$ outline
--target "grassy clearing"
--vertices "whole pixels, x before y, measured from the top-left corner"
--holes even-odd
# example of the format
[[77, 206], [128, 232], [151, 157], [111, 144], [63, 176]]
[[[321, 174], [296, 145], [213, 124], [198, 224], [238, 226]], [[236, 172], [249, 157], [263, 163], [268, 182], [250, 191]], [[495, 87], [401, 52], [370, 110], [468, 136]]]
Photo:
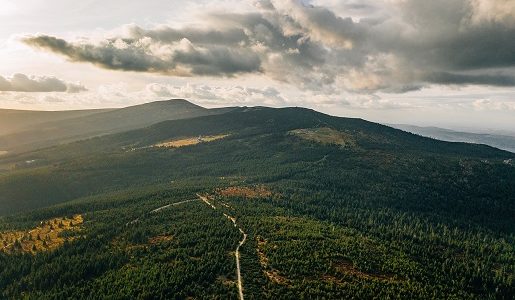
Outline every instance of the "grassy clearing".
[[356, 146], [356, 142], [354, 138], [349, 134], [335, 130], [331, 128], [324, 127], [322, 128], [315, 128], [301, 129], [293, 130], [288, 133], [299, 137], [306, 140], [312, 141], [323, 144], [330, 144], [339, 145], [343, 147], [352, 147]]
[[176, 148], [194, 145], [202, 143], [211, 142], [217, 140], [222, 139], [230, 135], [226, 134], [224, 135], [203, 136], [199, 137], [192, 137], [183, 139], [166, 141], [153, 145], [156, 147], [172, 148]]
[[149, 237], [148, 243], [152, 245], [155, 245], [160, 244], [166, 242], [172, 241], [173, 240], [173, 236], [169, 235], [158, 235], [158, 236], [150, 238]]
[[220, 196], [227, 197], [240, 197], [253, 199], [270, 197], [274, 194], [267, 187], [260, 185], [261, 186], [247, 187], [229, 187], [224, 189], [220, 189], [216, 191]]
[[394, 274], [370, 273], [364, 272], [359, 270], [349, 261], [344, 260], [335, 264], [335, 268], [338, 273], [353, 276], [358, 278], [370, 280], [373, 279], [387, 281], [396, 281], [396, 278]]
[[10, 254], [19, 253], [30, 253], [34, 254], [41, 251], [47, 251], [56, 249], [64, 244], [65, 241], [73, 240], [71, 237], [65, 237], [61, 234], [67, 231], [78, 230], [83, 223], [83, 217], [80, 215], [76, 215], [71, 218], [56, 218], [41, 222], [41, 224], [32, 230], [26, 231], [8, 231], [0, 233], [0, 251], [2, 251]]

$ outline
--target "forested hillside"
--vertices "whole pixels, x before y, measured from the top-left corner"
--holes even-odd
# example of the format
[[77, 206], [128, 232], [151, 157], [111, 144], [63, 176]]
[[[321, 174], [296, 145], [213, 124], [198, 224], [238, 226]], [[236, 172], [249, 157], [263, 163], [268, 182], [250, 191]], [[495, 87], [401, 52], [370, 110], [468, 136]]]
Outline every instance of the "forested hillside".
[[[462, 299], [492, 298], [512, 299], [514, 294], [515, 254], [515, 170], [513, 154], [486, 146], [437, 141], [359, 119], [339, 118], [304, 109], [239, 108], [220, 114], [164, 122], [144, 128], [6, 157], [0, 163], [5, 168], [0, 176], [0, 230], [4, 236], [20, 231], [20, 241], [11, 245], [4, 241], [0, 256], [0, 289], [4, 298], [168, 298], [238, 298], [235, 253], [239, 244], [243, 293], [249, 299], [347, 298]], [[24, 252], [23, 239], [33, 239], [27, 232], [42, 222], [81, 214], [84, 221], [77, 230], [64, 232], [67, 238], [61, 248]]]
[[[0, 132], [0, 150], [22, 152], [91, 137], [130, 130], [147, 126], [167, 120], [184, 119], [200, 116], [220, 113], [222, 110], [214, 109], [210, 110], [196, 105], [184, 100], [178, 99], [174, 100], [154, 102], [125, 108], [93, 111], [59, 112], [28, 112], [16, 118], [32, 119], [34, 115], [36, 121], [41, 114], [46, 122], [29, 122], [24, 126], [4, 133]], [[13, 123], [12, 118], [8, 118], [9, 125]], [[3, 114], [0, 110], [0, 118]], [[0, 120], [0, 129], [2, 122]]]

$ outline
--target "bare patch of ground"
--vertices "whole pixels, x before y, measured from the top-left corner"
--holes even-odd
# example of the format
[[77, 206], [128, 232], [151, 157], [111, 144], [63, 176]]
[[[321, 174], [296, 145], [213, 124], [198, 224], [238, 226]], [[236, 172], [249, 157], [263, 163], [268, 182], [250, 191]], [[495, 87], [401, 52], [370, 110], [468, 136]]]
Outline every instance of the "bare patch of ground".
[[273, 269], [269, 265], [269, 261], [265, 253], [265, 248], [267, 241], [261, 236], [256, 237], [257, 245], [257, 252], [261, 266], [265, 275], [266, 275], [268, 279], [275, 283], [284, 285], [289, 284], [290, 280], [283, 276], [279, 274], [278, 270]]
[[[395, 275], [391, 274], [385, 274], [367, 273], [359, 270], [349, 261], [339, 261], [336, 265], [335, 269], [336, 269], [338, 273], [348, 275], [362, 279], [370, 280], [391, 281], [389, 282], [397, 281]], [[340, 279], [330, 276], [326, 276], [328, 280], [331, 279], [338, 281]]]
[[118, 249], [128, 251], [139, 249], [147, 249], [154, 245], [157, 245], [174, 240], [174, 236], [162, 234], [163, 235], [159, 235], [152, 237], [148, 238], [148, 240], [140, 243], [134, 243], [122, 242], [122, 239], [119, 237], [115, 238], [111, 243], [112, 245]]
[[330, 144], [339, 145], [343, 147], [356, 147], [356, 142], [352, 135], [330, 128], [326, 127], [318, 128], [299, 129], [290, 131], [289, 134], [294, 135], [306, 140], [312, 141], [323, 144]]
[[234, 281], [229, 279], [224, 276], [219, 276], [216, 280], [226, 286], [232, 287], [236, 285], [237, 283]]
[[273, 193], [267, 187], [260, 185], [261, 186], [247, 187], [230, 187], [222, 189], [217, 189], [216, 193], [224, 197], [240, 197], [252, 199], [272, 197]]
[[8, 151], [4, 151], [0, 150], [0, 156], [7, 155], [8, 153]]
[[149, 244], [154, 245], [170, 241], [173, 239], [173, 236], [169, 235], [158, 235], [158, 236], [150, 238], [148, 241]]
[[215, 141], [216, 140], [222, 139], [230, 135], [226, 134], [223, 134], [225, 135], [202, 136], [198, 137], [193, 137], [181, 139], [167, 141], [159, 143], [154, 145], [154, 147], [175, 148], [183, 147], [188, 146]]
[[47, 251], [54, 250], [63, 245], [65, 241], [69, 241], [74, 238], [68, 237], [63, 237], [62, 233], [69, 231], [73, 231], [80, 230], [81, 226], [83, 223], [83, 217], [80, 215], [76, 215], [71, 218], [56, 218], [41, 222], [41, 224], [35, 228], [29, 231], [9, 231], [0, 233], [0, 250], [9, 254], [25, 252], [34, 254], [41, 251]]

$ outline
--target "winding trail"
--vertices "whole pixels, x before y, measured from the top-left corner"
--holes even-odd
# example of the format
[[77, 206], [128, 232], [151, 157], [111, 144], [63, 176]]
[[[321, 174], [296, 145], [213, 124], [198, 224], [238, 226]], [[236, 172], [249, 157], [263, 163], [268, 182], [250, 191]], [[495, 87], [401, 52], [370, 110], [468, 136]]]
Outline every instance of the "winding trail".
[[[239, 299], [242, 300], [244, 299], [243, 291], [243, 287], [241, 275], [240, 258], [240, 253], [239, 251], [241, 246], [245, 243], [247, 238], [247, 234], [245, 233], [241, 227], [239, 227], [237, 223], [235, 218], [225, 213], [223, 213], [224, 216], [231, 221], [236, 228], [240, 231], [243, 236], [243, 238], [239, 243], [236, 249], [235, 250], [236, 269], [238, 285]], [[204, 202], [208, 205], [215, 210], [217, 209], [209, 200], [208, 198], [199, 194], [196, 195]]]
[[[244, 300], [242, 279], [241, 275], [240, 258], [240, 253], [239, 251], [242, 245], [246, 242], [247, 238], [247, 234], [243, 230], [237, 223], [236, 218], [229, 215], [225, 213], [222, 214], [232, 222], [234, 226], [238, 229], [243, 236], [243, 239], [239, 243], [235, 250], [236, 269], [238, 285], [239, 299]], [[214, 210], [217, 210], [217, 207], [211, 203], [207, 197], [197, 194], [198, 199], [187, 200], [166, 205], [155, 209], [149, 212], [152, 214], [157, 213], [170, 207], [176, 206], [187, 203], [201, 200], [209, 206]], [[139, 217], [125, 224], [126, 226], [134, 224], [139, 222]], [[226, 203], [224, 206], [228, 207]]]
[[[187, 200], [170, 204], [157, 208], [151, 211], [150, 210], [150, 214], [153, 214], [170, 207], [176, 206], [187, 203], [197, 201], [199, 201], [199, 199], [194, 199], [190, 200]], [[137, 218], [133, 220], [125, 224], [128, 226], [137, 223], [141, 219]]]
[[[244, 300], [243, 294], [243, 290], [241, 274], [240, 261], [240, 254], [239, 250], [240, 248], [245, 242], [247, 238], [247, 234], [240, 228], [238, 226], [239, 231], [243, 234], [243, 238], [239, 243], [236, 249], [235, 254], [236, 261], [237, 267], [237, 272], [238, 284], [239, 294], [240, 300]], [[235, 226], [237, 226], [236, 224], [235, 222]]]
[[174, 206], [180, 205], [186, 203], [197, 201], [199, 201], [199, 199], [193, 199], [191, 200], [187, 200], [170, 204], [160, 207], [151, 211], [150, 213], [156, 213], [160, 211], [168, 208]]

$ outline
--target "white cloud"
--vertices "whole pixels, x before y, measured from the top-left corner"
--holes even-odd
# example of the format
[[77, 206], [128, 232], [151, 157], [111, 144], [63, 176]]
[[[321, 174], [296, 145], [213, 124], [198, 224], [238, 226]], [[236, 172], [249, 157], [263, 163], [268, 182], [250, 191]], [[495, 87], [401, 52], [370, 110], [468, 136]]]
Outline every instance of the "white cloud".
[[476, 110], [481, 111], [515, 111], [515, 102], [497, 101], [492, 100], [488, 99], [480, 99], [478, 100], [477, 100], [472, 103], [472, 107]]
[[473, 14], [472, 12], [471, 20], [477, 23], [484, 22], [490, 22], [511, 23], [511, 25], [515, 25], [515, 1], [509, 0], [472, 0]]
[[[224, 13], [219, 10], [206, 12], [205, 16], [194, 26], [172, 27], [163, 25], [150, 29], [134, 26], [125, 28], [125, 35], [97, 42], [89, 39], [67, 40], [48, 35], [27, 36], [23, 41], [28, 45], [61, 55], [73, 62], [91, 63], [104, 69], [163, 74], [173, 76], [239, 77], [246, 74], [255, 74], [294, 85], [298, 88], [332, 94], [342, 90], [365, 93], [378, 91], [403, 92], [431, 85], [456, 85], [515, 86], [515, 23], [470, 22], [470, 17], [498, 21], [515, 16], [513, 5], [500, 0], [458, 0], [454, 1], [440, 0], [427, 1], [413, 0], [371, 2], [343, 1], [341, 5], [323, 6], [324, 1], [318, 1], [318, 6], [309, 1], [287, 0], [258, 0], [254, 12]], [[358, 19], [352, 17], [357, 10], [362, 17]]]
[[18, 73], [8, 77], [4, 77], [0, 76], [0, 91], [29, 92], [62, 92], [75, 93], [87, 91], [86, 87], [79, 83], [73, 83], [65, 82], [55, 77], [39, 76], [28, 76], [24, 74]]
[[257, 105], [280, 106], [285, 105], [285, 100], [277, 89], [271, 87], [262, 89], [238, 86], [226, 87], [217, 87], [205, 85], [197, 85], [187, 84], [182, 86], [178, 86], [161, 84], [150, 84], [145, 88], [148, 93], [160, 98], [176, 98], [189, 99], [208, 106], [233, 105], [241, 106], [248, 105]]

